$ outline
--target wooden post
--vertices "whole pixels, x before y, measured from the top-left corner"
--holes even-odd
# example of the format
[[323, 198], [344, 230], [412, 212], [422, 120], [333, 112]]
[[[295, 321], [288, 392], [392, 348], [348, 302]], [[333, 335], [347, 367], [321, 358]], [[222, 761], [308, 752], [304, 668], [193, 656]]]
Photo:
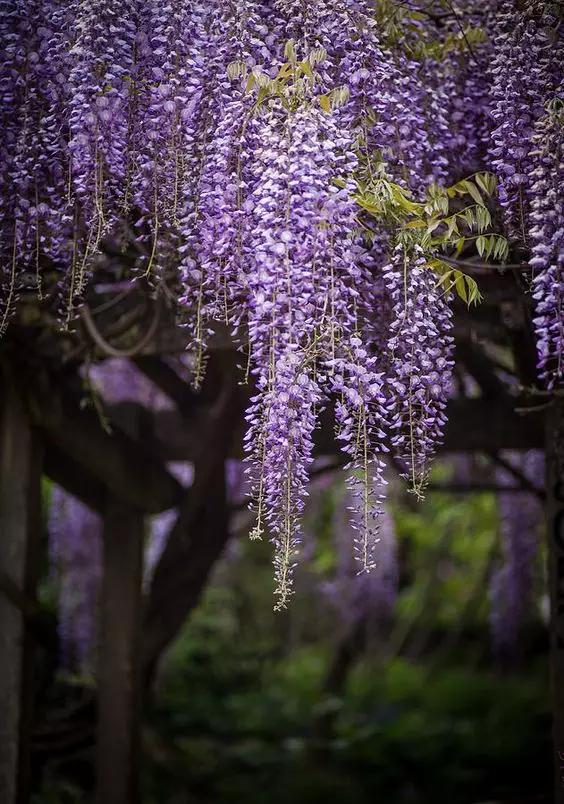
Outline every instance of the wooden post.
[[97, 784], [96, 804], [135, 804], [139, 801], [138, 778], [138, 758], [140, 734], [139, 691], [139, 658], [143, 539], [143, 517], [140, 511], [111, 499], [107, 506], [104, 521], [104, 567], [101, 600], [101, 638], [98, 679]]
[[551, 680], [553, 708], [553, 725], [555, 780], [555, 804], [564, 804], [564, 400], [555, 399], [547, 419], [546, 465], [547, 469], [547, 529], [551, 614], [550, 647]]
[[[36, 559], [40, 533], [40, 510], [41, 450], [36, 433], [31, 426], [11, 377], [2, 371], [2, 396], [0, 414], [0, 572], [14, 588], [31, 600], [35, 598], [36, 572]], [[30, 781], [29, 752], [33, 694], [32, 683], [33, 643], [26, 630], [22, 611], [7, 597], [0, 593], [0, 801], [4, 804], [28, 802]]]

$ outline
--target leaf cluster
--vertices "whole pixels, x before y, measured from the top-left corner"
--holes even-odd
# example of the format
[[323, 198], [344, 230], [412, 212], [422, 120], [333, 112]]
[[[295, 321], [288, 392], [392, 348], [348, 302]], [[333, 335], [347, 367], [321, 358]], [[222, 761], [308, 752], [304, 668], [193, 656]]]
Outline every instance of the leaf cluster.
[[233, 61], [228, 67], [228, 76], [232, 81], [240, 80], [244, 82], [244, 92], [256, 94], [255, 109], [259, 109], [265, 102], [278, 99], [287, 111], [294, 111], [311, 97], [326, 113], [345, 104], [349, 97], [348, 86], [338, 87], [328, 93], [315, 95], [313, 89], [317, 81], [317, 66], [325, 61], [327, 54], [323, 47], [314, 48], [308, 52], [305, 58], [299, 58], [294, 41], [289, 39], [285, 45], [284, 54], [286, 61], [281, 64], [274, 79], [258, 65], [250, 69], [244, 61]]
[[507, 239], [502, 235], [490, 230], [492, 219], [487, 203], [496, 193], [497, 183], [494, 175], [487, 172], [480, 172], [446, 187], [431, 184], [423, 201], [415, 200], [409, 190], [395, 182], [388, 176], [383, 162], [367, 165], [357, 180], [357, 190], [354, 197], [361, 210], [360, 223], [366, 235], [370, 236], [371, 228], [362, 218], [373, 218], [386, 225], [407, 248], [419, 246], [426, 255], [428, 267], [440, 275], [439, 283], [448, 293], [453, 289], [466, 304], [476, 303], [482, 299], [476, 282], [461, 271], [449, 265], [440, 257], [441, 253], [448, 253], [457, 258], [469, 243], [481, 257], [502, 262], [507, 259], [509, 248]]

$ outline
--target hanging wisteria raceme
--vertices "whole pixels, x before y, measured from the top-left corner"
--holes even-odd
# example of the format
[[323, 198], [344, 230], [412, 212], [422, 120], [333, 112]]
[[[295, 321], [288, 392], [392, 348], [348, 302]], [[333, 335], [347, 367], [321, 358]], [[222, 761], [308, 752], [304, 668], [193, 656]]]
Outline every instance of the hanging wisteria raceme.
[[[186, 146], [182, 154], [184, 181], [182, 189], [182, 215], [179, 228], [182, 234], [180, 273], [183, 286], [180, 302], [186, 311], [184, 322], [190, 331], [196, 351], [194, 385], [201, 382], [205, 345], [210, 328], [218, 319], [237, 327], [244, 311], [240, 294], [243, 271], [243, 242], [246, 228], [244, 199], [253, 189], [248, 172], [256, 145], [252, 116], [253, 99], [234, 78], [264, 64], [269, 70], [276, 69], [275, 49], [281, 43], [271, 33], [276, 20], [267, 4], [260, 2], [237, 2], [212, 12], [208, 4], [204, 4], [208, 21], [194, 41], [189, 59], [190, 75], [198, 77], [187, 111]], [[234, 76], [232, 65], [239, 65]]]
[[531, 265], [534, 270], [535, 325], [537, 336], [540, 375], [550, 389], [563, 381], [562, 233], [564, 216], [562, 203], [563, 147], [564, 139], [561, 108], [564, 101], [564, 87], [562, 83], [562, 66], [564, 59], [564, 39], [561, 12], [555, 3], [539, 0], [522, 9], [511, 3], [504, 5], [493, 27], [497, 32], [492, 88], [493, 112], [497, 125], [492, 135], [496, 147], [492, 149], [493, 164], [501, 180], [500, 197], [509, 230], [524, 248], [532, 251]]
[[[297, 525], [305, 494], [316, 408], [331, 393], [342, 397], [337, 409], [338, 434], [351, 458], [351, 465], [362, 470], [360, 556], [366, 570], [370, 568], [369, 549], [375, 514], [371, 482], [381, 466], [374, 454], [375, 437], [382, 436], [381, 403], [381, 383], [357, 334], [363, 307], [370, 299], [369, 277], [360, 260], [361, 250], [355, 230], [355, 206], [346, 189], [331, 184], [333, 179], [348, 175], [355, 167], [347, 133], [341, 133], [332, 118], [310, 104], [307, 95], [295, 111], [277, 103], [248, 128], [257, 143], [247, 181], [253, 190], [242, 204], [243, 221], [235, 237], [239, 261], [244, 253], [244, 275], [250, 357], [259, 391], [248, 419], [251, 425], [246, 444], [254, 458], [258, 521], [254, 534], [261, 535], [263, 509], [265, 502], [277, 549], [277, 579], [281, 605], [286, 601], [290, 567], [297, 543]], [[290, 103], [296, 102], [296, 95], [289, 94]], [[282, 491], [281, 478], [287, 477]]]
[[[446, 177], [450, 181], [473, 173], [486, 163], [491, 130], [491, 118], [489, 84], [485, 60], [490, 58], [490, 46], [484, 41], [488, 20], [488, 3], [478, 3], [478, 13], [472, 13], [472, 8], [467, 9], [468, 26], [465, 31], [466, 41], [461, 35], [457, 20], [452, 18], [444, 28], [442, 47], [438, 52], [435, 44], [429, 44], [431, 54], [425, 61], [425, 86], [432, 91], [425, 105], [429, 119], [430, 136], [432, 140], [432, 154], [437, 153], [440, 159], [430, 158], [430, 169], [435, 180], [442, 182]], [[477, 49], [467, 50], [469, 38], [473, 40]]]
[[493, 146], [491, 152], [494, 166], [500, 181], [500, 202], [504, 210], [509, 233], [527, 247], [531, 196], [531, 180], [529, 175], [534, 164], [533, 145], [535, 122], [544, 116], [546, 103], [553, 97], [556, 87], [555, 83], [561, 76], [561, 60], [563, 52], [558, 29], [559, 22], [553, 3], [537, 0], [522, 10], [517, 3], [510, 2], [503, 4], [493, 22], [494, 56], [491, 68], [492, 76], [492, 112], [496, 127], [492, 132]]
[[[308, 469], [312, 461], [313, 445], [312, 435], [315, 424], [315, 407], [320, 401], [319, 389], [303, 367], [301, 353], [289, 349], [277, 361], [274, 367], [275, 379], [271, 387], [264, 396], [259, 397], [257, 408], [252, 410], [248, 420], [250, 425], [247, 441], [252, 449], [258, 448], [262, 453], [259, 457], [258, 519], [253, 536], [260, 539], [264, 522], [271, 528], [275, 548], [274, 563], [277, 601], [276, 608], [284, 608], [291, 592], [292, 574], [299, 538], [299, 523], [307, 493]], [[263, 519], [262, 508], [266, 511]]]
[[[247, 377], [255, 386], [246, 445], [258, 519], [255, 536], [267, 529], [275, 545], [279, 604], [288, 597], [299, 537], [299, 516], [306, 496], [314, 430], [322, 408], [334, 410], [337, 437], [348, 459], [357, 557], [366, 572], [377, 563], [377, 531], [383, 484], [382, 458], [388, 436], [415, 491], [420, 495], [443, 427], [453, 358], [448, 286], [438, 286], [436, 230], [474, 244], [469, 211], [462, 231], [445, 222], [465, 191], [487, 217], [478, 186], [446, 193], [446, 185], [487, 166], [485, 151], [490, 138], [490, 162], [498, 172], [507, 231], [533, 263], [540, 373], [549, 388], [562, 382], [562, 294], [561, 115], [557, 101], [562, 55], [562, 20], [556, 4], [540, 0], [531, 4], [474, 1], [437, 17], [426, 3], [399, 4], [366, 0], [273, 1], [102, 0], [0, 0], [0, 331], [5, 331], [20, 292], [34, 286], [56, 302], [60, 321], [71, 328], [101, 250], [137, 254], [128, 277], [149, 277], [153, 294], [177, 299], [178, 318], [186, 326], [194, 356], [194, 384], [201, 383], [208, 335], [222, 321], [245, 356]], [[443, 221], [410, 220], [442, 187]], [[493, 176], [480, 187], [492, 199]], [[452, 258], [457, 244], [442, 236]]]
[[68, 148], [64, 138], [61, 122], [67, 113], [66, 77], [64, 63], [68, 46], [65, 32], [68, 16], [67, 4], [37, 0], [31, 3], [3, 3], [4, 8], [0, 9], [0, 45], [6, 61], [0, 75], [1, 108], [0, 167], [0, 252], [2, 263], [0, 275], [1, 298], [0, 334], [6, 329], [20, 286], [36, 286], [40, 299], [42, 294], [41, 257], [62, 261], [69, 250], [64, 241], [62, 221], [67, 202], [68, 168]]
[[386, 271], [385, 278], [394, 306], [394, 313], [388, 345], [390, 358], [389, 383], [392, 390], [392, 420], [393, 442], [405, 473], [412, 483], [413, 491], [420, 496], [426, 484], [430, 463], [446, 422], [445, 409], [451, 386], [451, 372], [453, 360], [452, 314], [443, 292], [425, 266], [425, 260], [417, 250], [412, 257], [400, 244], [394, 252], [393, 259]]
[[[540, 375], [549, 388], [562, 383], [561, 300], [558, 240], [563, 218], [558, 189], [562, 159], [562, 125], [557, 110], [563, 96], [562, 65], [564, 58], [564, 25], [558, 4], [540, 0], [526, 4], [515, 2], [499, 3], [494, 0], [475, 10], [490, 41], [487, 46], [489, 69], [486, 106], [491, 108], [493, 127], [488, 132], [490, 158], [499, 180], [499, 197], [508, 233], [523, 253], [533, 252], [534, 294], [537, 309], [536, 326]], [[481, 71], [479, 81], [481, 86], [487, 71]], [[547, 202], [547, 193], [553, 201]]]
[[564, 84], [559, 99], [549, 104], [544, 117], [538, 123], [534, 141], [536, 146], [535, 157], [536, 164], [530, 175], [532, 181], [531, 228], [532, 255], [531, 264], [535, 272], [533, 283], [533, 297], [536, 303], [536, 316], [534, 320], [537, 336], [537, 346], [541, 376], [550, 388], [560, 383], [564, 374], [564, 201], [562, 191], [564, 184]]
[[340, 124], [355, 134], [360, 155], [365, 159], [377, 152], [384, 158], [392, 174], [400, 181], [415, 190], [421, 190], [444, 164], [444, 159], [437, 157], [429, 137], [430, 116], [428, 107], [436, 87], [426, 87], [420, 78], [420, 65], [400, 49], [391, 56], [381, 41], [381, 29], [374, 15], [374, 5], [367, 0], [351, 3], [341, 2], [320, 2], [311, 7], [300, 3], [281, 3], [293, 24], [292, 35], [300, 36], [306, 47], [322, 47], [328, 55], [320, 68], [323, 92], [330, 93], [341, 87], [347, 88], [349, 99], [337, 113]]
[[135, 207], [143, 214], [136, 224], [140, 238], [148, 231], [144, 272], [148, 275], [158, 274], [179, 244], [180, 230], [186, 234], [186, 243], [192, 243], [198, 220], [199, 188], [211, 131], [221, 118], [223, 96], [221, 90], [222, 81], [227, 82], [225, 71], [228, 60], [220, 10], [216, 3], [175, 4], [167, 5], [155, 2], [150, 5], [150, 17], [143, 32], [143, 46], [147, 53], [145, 70], [148, 93], [143, 99], [143, 120], [137, 131], [139, 142], [133, 195]]
[[65, 218], [71, 223], [72, 251], [66, 287], [61, 300], [64, 323], [69, 326], [73, 316], [75, 302], [82, 296], [91, 265], [91, 257], [97, 253], [103, 237], [115, 231], [119, 219], [123, 216], [124, 198], [128, 184], [127, 170], [128, 162], [130, 106], [134, 98], [136, 25], [133, 0], [118, 7], [108, 0], [101, 3], [88, 1], [72, 3], [70, 9], [75, 24], [70, 38], [68, 87], [69, 99], [68, 132], [69, 172], [68, 207]]

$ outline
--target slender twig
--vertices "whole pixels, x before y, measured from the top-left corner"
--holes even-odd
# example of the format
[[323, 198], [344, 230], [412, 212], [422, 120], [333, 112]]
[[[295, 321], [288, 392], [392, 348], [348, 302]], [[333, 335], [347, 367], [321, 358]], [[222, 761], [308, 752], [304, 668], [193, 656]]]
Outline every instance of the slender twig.
[[455, 9], [450, 0], [443, 0], [443, 1], [449, 9], [454, 17], [459, 28], [462, 36], [470, 54], [473, 59], [480, 68], [484, 69], [484, 66], [478, 58], [467, 36], [462, 23], [460, 20], [459, 16]]
[[481, 273], [486, 272], [490, 273], [494, 270], [499, 271], [526, 271], [531, 270], [530, 265], [525, 262], [512, 264], [508, 263], [498, 264], [477, 262], [441, 255], [440, 259], [445, 262], [454, 266], [459, 267], [470, 273], [475, 270]]

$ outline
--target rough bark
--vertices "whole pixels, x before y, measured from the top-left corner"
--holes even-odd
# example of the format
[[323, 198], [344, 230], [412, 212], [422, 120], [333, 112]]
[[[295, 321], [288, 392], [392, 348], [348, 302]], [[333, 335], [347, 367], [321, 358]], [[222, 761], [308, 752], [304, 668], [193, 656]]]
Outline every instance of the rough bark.
[[48, 387], [29, 389], [30, 407], [34, 422], [56, 446], [57, 450], [69, 458], [115, 497], [134, 507], [149, 513], [157, 513], [177, 504], [182, 495], [182, 488], [148, 449], [118, 428], [114, 428], [111, 433], [106, 431], [94, 410], [80, 408], [73, 394], [52, 385]]

